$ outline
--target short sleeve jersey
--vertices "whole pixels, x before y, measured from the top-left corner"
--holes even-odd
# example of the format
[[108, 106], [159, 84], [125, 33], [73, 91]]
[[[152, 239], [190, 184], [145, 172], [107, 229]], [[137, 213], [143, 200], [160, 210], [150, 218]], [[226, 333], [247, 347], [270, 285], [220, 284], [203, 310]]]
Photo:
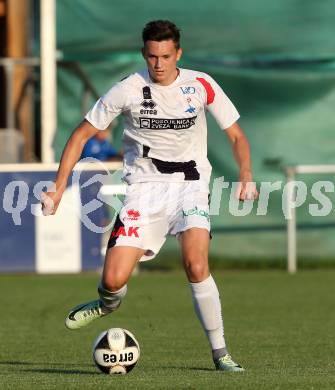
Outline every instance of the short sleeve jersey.
[[120, 114], [124, 116], [123, 146], [124, 150], [124, 180], [128, 183], [159, 181], [167, 181], [178, 182], [192, 180], [202, 180], [208, 183], [210, 178], [211, 166], [207, 158], [207, 134], [206, 111], [210, 112], [222, 130], [226, 129], [238, 120], [239, 116], [237, 110], [218, 84], [208, 75], [201, 72], [184, 69], [179, 69], [179, 75], [173, 83], [167, 86], [162, 86], [152, 82], [147, 69], [131, 75], [116, 84], [103, 96], [96, 103], [87, 114], [85, 119], [98, 129], [106, 129], [114, 118]]

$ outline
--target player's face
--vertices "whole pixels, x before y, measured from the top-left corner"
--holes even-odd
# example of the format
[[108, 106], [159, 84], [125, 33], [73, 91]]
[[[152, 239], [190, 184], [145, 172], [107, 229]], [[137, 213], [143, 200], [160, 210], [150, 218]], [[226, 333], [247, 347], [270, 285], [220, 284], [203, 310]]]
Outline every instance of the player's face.
[[175, 47], [175, 43], [171, 40], [165, 40], [160, 42], [156, 41], [147, 41], [142, 51], [143, 57], [145, 58], [150, 75], [154, 82], [161, 85], [169, 85], [177, 78], [178, 72], [176, 65], [182, 54], [182, 50]]

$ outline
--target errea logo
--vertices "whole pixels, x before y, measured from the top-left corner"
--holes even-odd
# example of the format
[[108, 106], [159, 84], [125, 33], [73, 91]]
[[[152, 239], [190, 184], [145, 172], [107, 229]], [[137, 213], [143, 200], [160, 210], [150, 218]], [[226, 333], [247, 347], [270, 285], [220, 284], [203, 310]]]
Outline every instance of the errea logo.
[[152, 100], [144, 100], [141, 104], [141, 106], [147, 109], [154, 109], [156, 107], [156, 103]]
[[141, 104], [142, 108], [143, 106], [145, 108], [140, 110], [140, 114], [153, 115], [157, 115], [157, 110], [153, 109], [155, 108], [157, 104], [152, 100], [151, 91], [149, 86], [145, 86], [142, 90], [143, 94], [143, 99], [144, 99]]
[[153, 108], [155, 108], [157, 104], [152, 100], [143, 100], [141, 104], [141, 106], [145, 108], [140, 110], [140, 114], [146, 114], [157, 115], [157, 110]]
[[138, 220], [141, 215], [139, 211], [132, 209], [128, 210], [127, 211], [127, 215], [126, 219], [133, 220]]

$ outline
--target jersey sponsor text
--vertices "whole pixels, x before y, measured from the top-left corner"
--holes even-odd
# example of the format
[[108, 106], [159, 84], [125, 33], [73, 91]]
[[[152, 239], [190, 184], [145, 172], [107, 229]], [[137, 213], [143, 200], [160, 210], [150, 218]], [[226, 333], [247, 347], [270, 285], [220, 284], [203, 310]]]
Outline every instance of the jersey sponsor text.
[[193, 126], [195, 125], [195, 123], [197, 116], [193, 116], [195, 117], [187, 118], [182, 118], [178, 119], [166, 118], [167, 119], [161, 118], [140, 118], [140, 128], [145, 129], [171, 129], [175, 130], [184, 129], [188, 129]]

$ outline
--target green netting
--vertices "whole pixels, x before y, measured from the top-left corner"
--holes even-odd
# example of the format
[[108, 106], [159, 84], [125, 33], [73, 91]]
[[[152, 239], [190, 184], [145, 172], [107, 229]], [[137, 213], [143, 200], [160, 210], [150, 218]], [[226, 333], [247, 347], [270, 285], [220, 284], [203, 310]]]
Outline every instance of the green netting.
[[333, 0], [314, 1], [310, 0], [283, 0], [279, 1], [257, 0], [252, 1], [238, 0], [177, 1], [171, 0], [166, 2], [149, 0], [142, 2], [131, 0], [124, 1], [116, 0], [57, 0], [58, 47], [71, 57], [91, 53], [91, 57], [107, 51], [114, 52], [136, 51], [141, 43], [139, 33], [147, 21], [154, 19], [172, 19], [183, 29], [183, 45], [187, 51], [210, 53], [249, 55], [266, 53], [297, 56], [302, 55], [319, 59], [323, 57], [334, 57], [335, 43], [333, 39], [334, 33], [335, 6]]
[[[335, 164], [334, 143], [335, 118], [333, 113], [335, 105], [335, 22], [335, 2], [330, 0], [321, 2], [288, 0], [277, 2], [259, 1], [207, 1], [179, 2], [171, 0], [166, 4], [159, 2], [115, 1], [57, 0], [58, 47], [65, 60], [79, 61], [100, 95], [104, 93], [112, 83], [145, 65], [138, 50], [141, 46], [140, 33], [144, 23], [152, 19], [165, 18], [174, 20], [183, 30], [183, 45], [185, 53], [180, 66], [207, 72], [216, 79], [236, 105], [241, 114], [240, 122], [247, 134], [252, 147], [255, 178], [258, 182], [284, 180], [284, 176], [278, 167], [268, 165], [268, 161], [279, 161], [281, 165], [302, 164]], [[286, 249], [281, 191], [271, 195], [268, 215], [263, 217], [252, 214], [246, 217], [234, 217], [228, 213], [228, 191], [224, 190], [220, 217], [213, 217], [213, 229], [224, 232], [216, 235], [212, 247], [214, 253], [224, 253], [230, 257], [284, 257]], [[310, 217], [307, 204], [316, 202], [310, 195], [308, 201], [298, 211], [298, 222], [304, 226], [298, 236], [299, 252], [304, 257], [334, 257], [335, 212], [326, 217]], [[70, 132], [81, 119], [80, 102], [82, 86], [78, 78], [70, 70], [60, 67], [58, 73], [58, 129], [55, 146], [58, 159]], [[209, 116], [209, 156], [213, 166], [213, 177], [223, 176], [229, 181], [237, 180], [237, 172], [228, 141]], [[298, 177], [310, 186], [317, 180], [334, 180], [334, 175]], [[116, 145], [120, 147], [121, 123], [114, 133]], [[330, 194], [334, 203], [334, 194]]]

